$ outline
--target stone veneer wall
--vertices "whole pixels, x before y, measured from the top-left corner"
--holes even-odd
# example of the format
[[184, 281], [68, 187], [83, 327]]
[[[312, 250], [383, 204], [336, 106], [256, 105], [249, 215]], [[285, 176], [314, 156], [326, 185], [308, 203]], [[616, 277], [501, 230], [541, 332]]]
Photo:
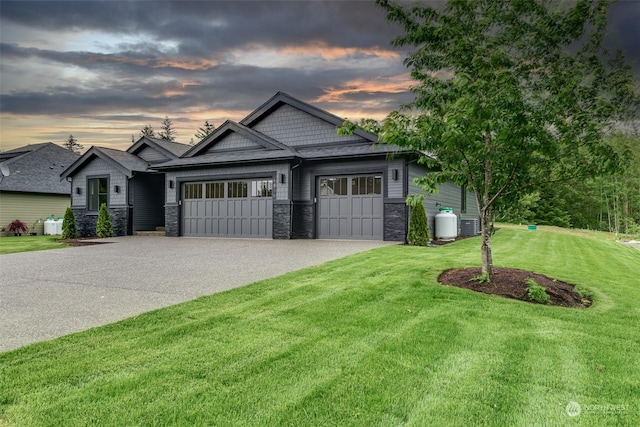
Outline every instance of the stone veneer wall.
[[315, 212], [313, 204], [309, 202], [294, 202], [293, 205], [293, 219], [292, 217], [293, 227], [292, 238], [299, 239], [314, 239], [314, 232]]
[[273, 203], [273, 228], [272, 235], [273, 239], [290, 239], [291, 235], [291, 207], [289, 203]]
[[[76, 224], [77, 236], [80, 237], [96, 237], [97, 213], [88, 214], [87, 210], [83, 208], [72, 208]], [[119, 208], [109, 208], [113, 230], [113, 236], [123, 236], [127, 235], [128, 214], [128, 208], [124, 207]]]
[[384, 234], [383, 239], [386, 241], [406, 241], [407, 225], [407, 214], [408, 210], [405, 202], [399, 202], [395, 203], [384, 203]]
[[179, 220], [180, 206], [176, 204], [166, 205], [165, 206], [165, 236], [170, 237], [179, 237]]

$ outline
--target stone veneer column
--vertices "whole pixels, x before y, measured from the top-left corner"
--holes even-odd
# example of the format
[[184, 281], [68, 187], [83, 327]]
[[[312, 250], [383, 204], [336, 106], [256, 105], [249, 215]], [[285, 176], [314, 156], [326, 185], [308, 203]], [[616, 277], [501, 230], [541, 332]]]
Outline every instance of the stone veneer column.
[[179, 237], [179, 216], [180, 206], [176, 204], [166, 204], [165, 207], [165, 236], [170, 237]]
[[407, 226], [407, 214], [408, 210], [405, 201], [400, 202], [386, 202], [384, 205], [384, 232], [383, 239], [386, 241], [399, 241], [406, 242]]
[[275, 202], [273, 205], [273, 223], [272, 234], [273, 239], [291, 239], [291, 206], [289, 202]]
[[299, 239], [314, 239], [314, 232], [315, 214], [313, 202], [293, 202], [293, 216], [292, 221], [293, 227], [292, 234], [292, 238]]

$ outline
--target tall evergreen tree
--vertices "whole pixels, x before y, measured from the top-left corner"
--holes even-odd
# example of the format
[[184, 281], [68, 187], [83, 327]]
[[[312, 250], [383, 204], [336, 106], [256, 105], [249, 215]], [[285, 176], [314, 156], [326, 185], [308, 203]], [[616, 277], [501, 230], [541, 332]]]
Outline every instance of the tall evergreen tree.
[[75, 153], [80, 153], [80, 152], [84, 147], [84, 146], [78, 143], [76, 138], [71, 134], [70, 134], [68, 139], [67, 139], [63, 145], [65, 148]]
[[205, 138], [215, 130], [215, 126], [206, 120], [204, 123], [203, 127], [199, 128], [197, 133], [194, 135], [198, 140], [202, 140]]
[[139, 137], [144, 137], [144, 136], [152, 138], [156, 138], [156, 135], [154, 130], [152, 126], [148, 125], [146, 125], [141, 129]]
[[159, 138], [168, 141], [175, 141], [175, 136], [177, 132], [173, 127], [172, 120], [165, 115], [165, 119], [162, 121], [161, 130], [158, 134]]

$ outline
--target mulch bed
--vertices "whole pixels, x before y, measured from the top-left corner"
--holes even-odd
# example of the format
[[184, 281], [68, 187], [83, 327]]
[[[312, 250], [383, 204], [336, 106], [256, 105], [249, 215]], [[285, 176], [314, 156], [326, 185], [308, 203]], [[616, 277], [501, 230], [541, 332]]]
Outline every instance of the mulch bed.
[[494, 268], [490, 283], [483, 282], [472, 279], [481, 275], [481, 267], [461, 268], [445, 270], [438, 278], [438, 283], [469, 289], [475, 291], [523, 301], [531, 302], [527, 297], [527, 290], [528, 286], [525, 282], [526, 279], [532, 279], [538, 284], [545, 287], [550, 298], [549, 305], [577, 308], [585, 308], [591, 306], [592, 302], [589, 298], [582, 297], [575, 292], [574, 286], [568, 283], [552, 279], [544, 275], [522, 270], [510, 268]]
[[79, 237], [81, 238], [65, 239], [56, 239], [57, 242], [65, 243], [70, 246], [83, 246], [96, 245], [110, 243], [112, 242], [100, 241], [96, 241], [97, 237], [84, 237], [86, 238]]

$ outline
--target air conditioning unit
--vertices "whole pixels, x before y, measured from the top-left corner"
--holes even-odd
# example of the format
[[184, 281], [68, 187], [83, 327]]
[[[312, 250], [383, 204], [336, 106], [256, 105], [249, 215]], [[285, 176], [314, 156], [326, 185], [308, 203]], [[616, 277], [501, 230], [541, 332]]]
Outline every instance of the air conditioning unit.
[[461, 219], [461, 225], [460, 236], [474, 236], [480, 234], [480, 223], [479, 219]]

